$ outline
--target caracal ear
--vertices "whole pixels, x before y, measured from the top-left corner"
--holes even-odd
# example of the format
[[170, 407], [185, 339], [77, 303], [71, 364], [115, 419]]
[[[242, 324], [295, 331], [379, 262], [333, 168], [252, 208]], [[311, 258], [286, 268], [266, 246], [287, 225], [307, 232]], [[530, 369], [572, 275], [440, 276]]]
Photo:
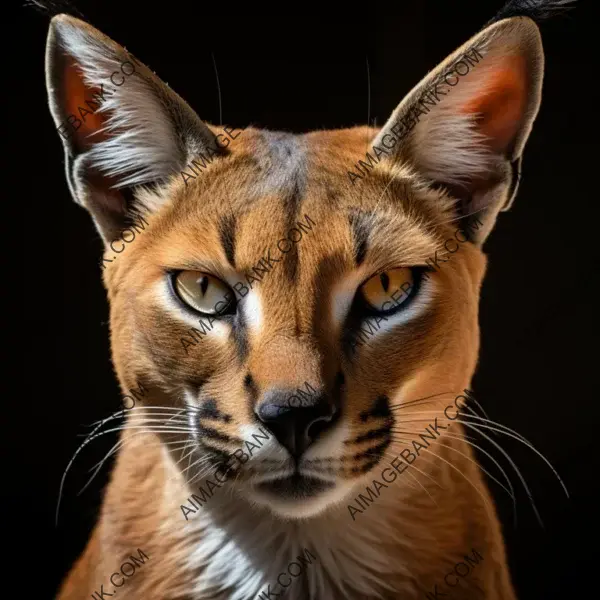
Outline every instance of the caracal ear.
[[492, 229], [498, 212], [508, 208], [517, 190], [522, 152], [540, 106], [544, 60], [541, 39], [537, 25], [528, 17], [516, 17], [496, 22], [483, 30], [447, 58], [412, 90], [396, 109], [374, 141], [373, 150], [392, 171], [398, 163], [408, 164], [427, 181], [443, 186], [462, 201], [461, 215], [476, 213], [484, 223], [475, 241], [481, 244]]
[[214, 154], [215, 145], [223, 155], [228, 152], [215, 143], [215, 136], [186, 103], [144, 65], [137, 60], [122, 47], [88, 24], [71, 16], [60, 14], [51, 19], [46, 47], [46, 80], [50, 109], [65, 148], [67, 182], [74, 199], [89, 211], [105, 243], [111, 243], [130, 222], [137, 207], [132, 206], [133, 188], [162, 183], [182, 170], [189, 158], [209, 149]]

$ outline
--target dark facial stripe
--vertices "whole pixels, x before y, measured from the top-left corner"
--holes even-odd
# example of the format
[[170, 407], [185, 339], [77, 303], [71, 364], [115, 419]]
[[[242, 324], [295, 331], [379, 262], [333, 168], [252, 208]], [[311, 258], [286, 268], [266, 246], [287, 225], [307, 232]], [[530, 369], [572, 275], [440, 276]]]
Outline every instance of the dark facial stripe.
[[244, 379], [244, 386], [248, 393], [253, 406], [258, 399], [258, 390], [256, 384], [253, 379], [252, 375], [249, 372]]
[[362, 474], [367, 472], [371, 470], [371, 468], [375, 466], [379, 461], [379, 459], [375, 459], [370, 461], [361, 467], [354, 467], [351, 469], [351, 473], [356, 474]]
[[338, 413], [340, 413], [341, 417], [341, 413], [344, 402], [343, 402], [346, 390], [345, 383], [345, 377], [342, 371], [338, 371], [334, 380], [333, 389], [331, 396]]
[[232, 419], [231, 415], [222, 412], [218, 410], [217, 405], [215, 400], [211, 398], [205, 401], [202, 405], [198, 412], [198, 417], [201, 419], [220, 420], [229, 423]]
[[[215, 469], [217, 469], [227, 465], [227, 464], [231, 459], [231, 453], [226, 452], [215, 448], [211, 445], [209, 448], [213, 456], [209, 456], [209, 461]], [[206, 443], [204, 443], [204, 448], [208, 447]]]
[[377, 398], [373, 404], [372, 408], [368, 411], [364, 411], [360, 413], [360, 418], [362, 422], [366, 422], [370, 418], [385, 418], [391, 416], [391, 413], [389, 405], [389, 400], [387, 396], [383, 395]]
[[[286, 220], [289, 225], [288, 229], [285, 235], [289, 238], [289, 232], [296, 224], [296, 219], [298, 218], [301, 195], [299, 183], [296, 181], [293, 189], [287, 197], [285, 202], [287, 210], [287, 218]], [[284, 272], [286, 277], [290, 283], [295, 283], [298, 269], [298, 251], [297, 244], [294, 244], [293, 249], [284, 256]]]
[[363, 263], [368, 249], [368, 241], [371, 229], [371, 221], [370, 214], [357, 210], [351, 212], [349, 216], [349, 221], [353, 231], [354, 251], [356, 265], [359, 266]]
[[239, 438], [234, 436], [230, 436], [210, 427], [206, 427], [200, 426], [197, 430], [198, 435], [200, 436], [225, 442], [234, 442], [238, 444], [243, 442], [243, 440]]
[[[189, 387], [193, 388], [198, 395], [201, 393], [202, 389], [206, 384], [213, 372], [202, 375], [196, 373], [192, 376], [188, 378], [186, 382]], [[214, 402], [212, 399], [207, 402]]]
[[235, 238], [236, 220], [233, 215], [227, 215], [220, 220], [219, 225], [219, 230], [220, 240], [227, 258], [231, 266], [235, 268]]
[[[269, 147], [272, 160], [281, 170], [280, 176], [283, 183], [282, 190], [284, 194], [284, 208], [287, 226], [285, 237], [289, 237], [289, 231], [296, 226], [301, 213], [302, 198], [306, 188], [306, 161], [304, 144], [295, 136], [275, 133]], [[290, 283], [295, 283], [298, 270], [298, 249], [296, 243], [293, 250], [286, 254], [284, 261], [284, 274]]]
[[391, 426], [385, 426], [368, 432], [364, 434], [358, 436], [352, 440], [347, 440], [343, 443], [348, 444], [358, 444], [365, 441], [371, 440], [375, 440], [379, 438], [385, 438], [390, 434], [390, 430]]
[[234, 318], [232, 325], [232, 335], [238, 354], [239, 359], [241, 364], [245, 360], [248, 354], [248, 349], [247, 328], [242, 308], [240, 308]]
[[392, 440], [386, 439], [381, 443], [374, 447], [360, 453], [356, 454], [352, 457], [354, 461], [358, 461], [366, 458], [372, 461], [374, 457], [380, 459], [383, 455], [390, 444]]

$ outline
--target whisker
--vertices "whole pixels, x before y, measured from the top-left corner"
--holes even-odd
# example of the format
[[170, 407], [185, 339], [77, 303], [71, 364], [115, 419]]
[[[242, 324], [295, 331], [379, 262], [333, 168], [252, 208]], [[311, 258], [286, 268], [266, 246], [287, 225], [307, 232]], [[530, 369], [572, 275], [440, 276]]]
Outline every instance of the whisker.
[[[366, 57], [367, 77], [368, 98], [367, 107], [367, 127], [371, 126], [370, 125], [370, 120], [371, 98], [371, 91], [370, 72], [370, 68], [368, 58], [368, 53]], [[366, 148], [366, 152], [368, 152], [369, 135], [367, 131]]]
[[[525, 445], [538, 455], [547, 464], [559, 481], [568, 499], [570, 497], [567, 488], [551, 463], [534, 447], [532, 443], [519, 434], [510, 430], [512, 433], [480, 423], [477, 426], [496, 431], [513, 438]], [[467, 424], [467, 422], [460, 420], [456, 421], [460, 423]], [[474, 427], [474, 424], [470, 425]], [[511, 429], [504, 426], [507, 429]]]
[[[391, 460], [392, 462], [396, 457], [389, 453], [392, 451], [387, 450], [380, 455], [381, 456]], [[411, 485], [407, 486], [410, 487], [412, 489], [417, 489]], [[379, 457], [379, 455], [375, 456], [378, 457]]]
[[214, 55], [211, 51], [211, 56], [215, 72], [216, 79], [217, 83], [219, 102], [219, 125], [221, 126], [223, 122], [222, 117], [222, 110], [221, 91], [220, 84], [217, 67]]
[[139, 433], [150, 433], [157, 434], [159, 433], [177, 435], [181, 432], [188, 433], [194, 433], [188, 429], [174, 428], [166, 428], [158, 429], [160, 428], [133, 426], [133, 427], [125, 425], [119, 427], [107, 430], [88, 436], [87, 443], [91, 442], [92, 440], [107, 434], [117, 431], [128, 431], [138, 429], [143, 430]]
[[454, 394], [455, 392], [450, 391], [448, 392], [443, 392], [420, 398], [415, 399], [407, 402], [402, 402], [395, 404], [391, 404], [389, 408], [394, 407], [401, 408], [410, 406], [418, 402], [424, 401], [433, 398], [448, 394]]
[[[182, 455], [176, 463], [175, 466], [176, 467], [187, 457], [192, 455], [195, 449], [197, 449], [195, 442], [195, 440], [188, 440], [185, 444], [183, 448], [181, 449], [181, 453]], [[190, 448], [190, 451], [186, 453], [186, 450], [189, 444]]]
[[58, 527], [58, 518], [64, 485], [65, 480], [69, 470], [74, 461], [77, 456], [83, 449], [94, 437], [95, 432], [105, 423], [115, 418], [117, 413], [113, 413], [93, 429], [88, 436], [77, 449], [67, 465], [63, 473], [59, 487], [59, 491], [55, 516], [55, 527]]
[[532, 507], [540, 525], [544, 528], [543, 522], [536, 507], [532, 494], [517, 466], [507, 453], [495, 440], [485, 433], [478, 430], [476, 426], [467, 422], [463, 422], [464, 425], [471, 428], [490, 442], [499, 450], [508, 461], [515, 471], [521, 482], [530, 500]]
[[490, 424], [500, 428], [505, 431], [515, 435], [523, 442], [530, 443], [524, 436], [511, 428], [503, 424], [488, 418], [486, 419], [480, 416], [475, 414], [465, 415], [465, 417], [475, 419], [478, 421], [482, 421]]
[[[489, 417], [484, 409], [477, 399], [476, 399], [474, 395], [467, 392], [466, 391], [466, 396], [468, 401], [473, 402], [480, 410], [484, 416], [488, 419], [489, 419]], [[472, 408], [467, 405], [465, 405], [465, 407], [470, 409], [473, 414], [476, 414]]]
[[517, 524], [517, 517], [516, 496], [510, 479], [504, 470], [491, 454], [474, 442], [469, 441], [471, 438], [465, 435], [464, 433], [460, 436], [454, 436], [449, 433], [444, 433], [444, 436], [455, 439], [464, 441], [486, 455], [496, 466], [504, 476], [511, 491], [511, 495], [513, 499], [513, 509], [515, 518], [514, 525], [516, 528]]
[[139, 425], [130, 426], [124, 423], [121, 427], [105, 430], [95, 435], [95, 437], [117, 431], [134, 430], [141, 429], [146, 431], [149, 433], [175, 433], [180, 432], [192, 434], [194, 432], [188, 427], [180, 427], [154, 426], [146, 427]]
[[84, 486], [80, 490], [77, 494], [79, 497], [91, 483], [106, 461], [115, 451], [123, 445], [123, 440], [119, 440], [111, 449], [107, 455], [100, 461], [89, 470], [92, 471], [95, 467], [95, 471]]
[[[441, 488], [439, 489], [444, 489], [439, 482], [438, 483], [435, 479], [425, 472], [419, 469], [412, 464], [405, 463], [410, 467], [413, 468], [423, 475], [427, 477], [439, 487]], [[429, 464], [435, 464], [431, 461], [425, 461]], [[423, 457], [418, 457], [421, 458]]]
[[415, 435], [419, 435], [419, 434], [413, 431], [408, 431], [392, 428], [390, 428], [389, 432], [404, 434]]
[[[432, 420], [431, 417], [425, 417], [414, 419], [407, 419], [404, 417], [409, 417], [419, 413], [410, 413], [410, 414], [398, 416], [395, 417], [395, 421], [399, 424], [405, 425], [410, 423], [414, 423], [427, 422], [431, 423]], [[431, 411], [434, 412], [436, 411]]]
[[489, 208], [489, 204], [481, 208], [471, 212], [454, 217], [450, 220], [439, 223], [436, 225], [440, 225], [448, 223], [452, 223], [457, 221], [465, 217], [473, 215], [478, 213]]
[[411, 473], [411, 472], [407, 471], [407, 474], [422, 488], [436, 506], [438, 508], [440, 507], [439, 506], [436, 501], [430, 493], [422, 483], [418, 480], [416, 476]]
[[194, 451], [195, 448], [191, 448], [193, 449], [188, 453], [188, 469], [190, 466], [191, 462]]
[[[95, 433], [106, 423], [117, 418], [124, 416], [125, 410], [129, 413], [136, 410], [143, 410], [152, 412], [152, 410], [161, 411], [166, 411], [167, 415], [171, 414], [170, 410], [180, 414], [183, 410], [174, 407], [151, 407], [141, 406], [139, 407], [131, 407], [130, 409], [119, 409], [97, 424], [76, 450], [63, 472], [60, 483], [56, 510], [55, 515], [55, 527], [57, 527], [61, 501], [66, 477], [73, 463], [78, 455], [91, 441], [100, 435]], [[118, 431], [123, 428], [118, 428], [102, 432], [102, 435], [114, 431]], [[81, 492], [86, 488], [88, 484], [79, 492]], [[189, 423], [188, 426], [188, 433], [193, 433], [189, 431]], [[182, 409], [185, 411], [188, 409]]]
[[[162, 407], [142, 406], [137, 407], [132, 407], [128, 409], [120, 409], [114, 412], [111, 416], [124, 416], [125, 414], [129, 414], [134, 411], [138, 411], [142, 410], [147, 412], [152, 413], [152, 411], [164, 411], [165, 416], [172, 414], [167, 411], [172, 411], [180, 413], [188, 410], [186, 409], [180, 409], [173, 407]], [[90, 424], [89, 427], [93, 426], [97, 423], [103, 423], [107, 421], [107, 419], [101, 420], [103, 421], [98, 420]], [[151, 416], [157, 416], [154, 412]]]
[[189, 426], [189, 422], [187, 419], [183, 419], [173, 420], [173, 416], [169, 419], [161, 418], [153, 418], [140, 415], [136, 415], [129, 418], [126, 423], [129, 424], [152, 423], [162, 423], [166, 426], [176, 425], [177, 426]]
[[199, 462], [203, 460], [207, 467], [205, 470], [199, 470], [197, 474], [190, 480], [189, 479], [188, 485], [192, 486], [191, 485], [196, 479], [201, 478], [208, 475], [214, 475], [219, 467], [217, 467], [211, 462], [207, 456], [203, 456], [197, 461], [191, 466], [193, 466]]
[[449, 466], [460, 474], [475, 490], [480, 496], [485, 504], [490, 508], [491, 508], [488, 502], [485, 498], [483, 494], [457, 467], [453, 465], [448, 461], [431, 450], [429, 449], [424, 449], [425, 452], [429, 452], [434, 456], [446, 463]]
[[[423, 410], [416, 412], [408, 413], [401, 415], [401, 418], [403, 418], [406, 416], [421, 415], [431, 415], [431, 414], [439, 416], [443, 415], [443, 413], [438, 410]], [[399, 409], [395, 409], [393, 410], [397, 410]]]
[[[184, 475], [188, 470], [193, 468], [196, 465], [200, 463], [210, 463], [210, 456], [205, 454], [200, 455], [197, 460], [191, 463], [191, 455], [193, 455], [193, 450], [189, 455], [188, 467], [180, 471], [179, 474]], [[199, 448], [194, 448], [195, 451]]]
[[[497, 479], [493, 476], [482, 466], [477, 462], [471, 458], [467, 455], [450, 445], [442, 444], [440, 440], [440, 445], [441, 445], [460, 454], [480, 469], [494, 481], [503, 489], [505, 490], [514, 501], [515, 499], [514, 495]], [[456, 439], [461, 439], [454, 436], [452, 436]]]
[[[81, 490], [77, 493], [79, 497], [92, 482], [107, 460], [128, 442], [132, 441], [134, 437], [145, 434], [143, 432], [137, 432], [128, 437], [119, 440], [112, 448], [106, 456], [88, 471], [95, 470], [91, 477]], [[187, 444], [188, 442], [179, 441], [167, 442], [161, 440], [161, 441], [146, 445], [146, 447], [151, 447], [159, 445], [164, 445], [171, 446], [181, 444]]]

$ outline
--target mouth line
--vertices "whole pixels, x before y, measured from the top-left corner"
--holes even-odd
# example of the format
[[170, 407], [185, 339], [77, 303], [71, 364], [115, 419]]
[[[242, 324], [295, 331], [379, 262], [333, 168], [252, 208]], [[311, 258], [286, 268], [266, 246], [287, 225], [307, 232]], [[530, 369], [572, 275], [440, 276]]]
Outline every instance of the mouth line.
[[334, 482], [312, 476], [304, 475], [296, 471], [292, 474], [285, 477], [280, 477], [266, 481], [259, 482], [256, 486], [261, 492], [265, 492], [269, 495], [276, 496], [280, 499], [286, 499], [295, 500], [313, 497], [327, 490], [331, 489], [336, 486]]

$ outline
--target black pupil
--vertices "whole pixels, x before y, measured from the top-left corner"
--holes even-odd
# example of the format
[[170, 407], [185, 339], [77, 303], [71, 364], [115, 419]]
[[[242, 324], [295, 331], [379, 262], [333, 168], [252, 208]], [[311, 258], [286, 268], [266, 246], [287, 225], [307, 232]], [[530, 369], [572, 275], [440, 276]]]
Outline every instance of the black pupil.
[[202, 276], [198, 281], [203, 297], [204, 296], [206, 292], [209, 282], [208, 277], [204, 276]]
[[384, 291], [386, 292], [388, 291], [389, 283], [389, 276], [385, 272], [381, 274], [380, 275], [380, 281], [382, 285]]

